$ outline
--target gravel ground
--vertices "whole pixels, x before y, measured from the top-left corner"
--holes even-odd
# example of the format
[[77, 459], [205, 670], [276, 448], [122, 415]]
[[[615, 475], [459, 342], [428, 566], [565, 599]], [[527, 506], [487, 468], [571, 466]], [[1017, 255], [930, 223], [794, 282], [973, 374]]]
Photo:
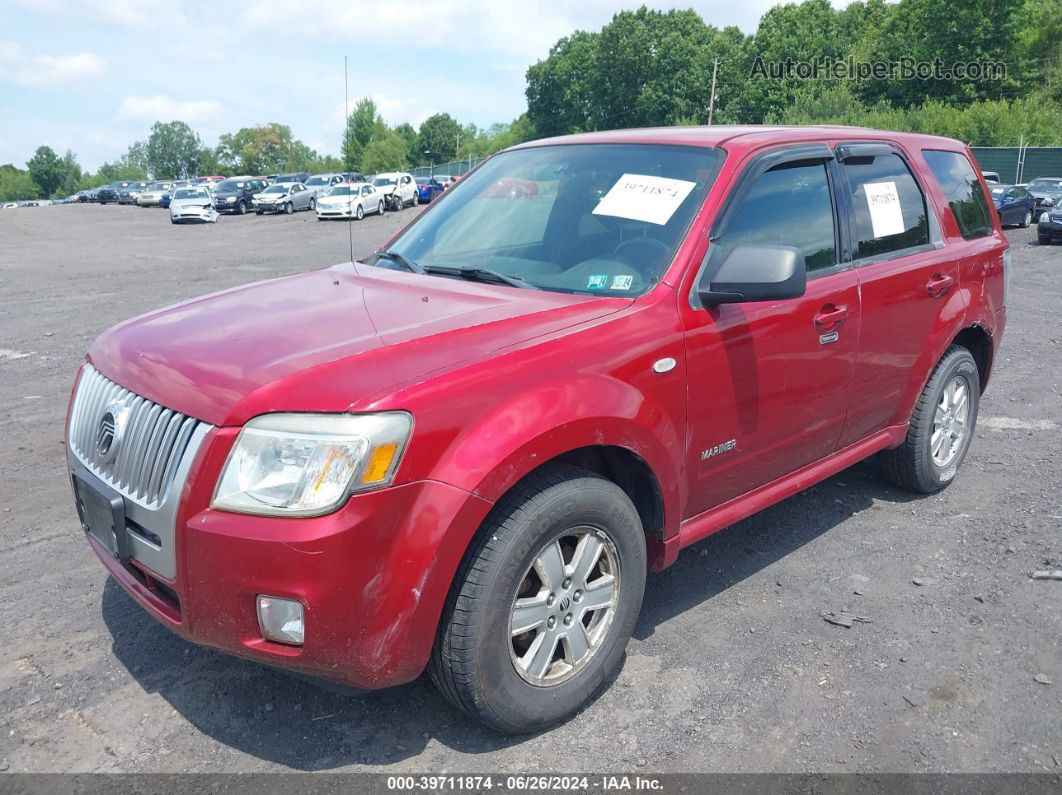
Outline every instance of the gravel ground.
[[[589, 708], [565, 725], [533, 738], [500, 739], [457, 714], [425, 681], [375, 694], [337, 692], [183, 642], [150, 618], [108, 579], [80, 535], [63, 461], [62, 431], [71, 378], [91, 339], [117, 321], [199, 294], [348, 259], [347, 224], [318, 224], [311, 216], [222, 218], [216, 226], [171, 227], [164, 212], [128, 207], [74, 206], [0, 211], [0, 625], [0, 771], [328, 771], [507, 772], [586, 771], [1062, 771], [1062, 582], [1029, 580], [1033, 569], [1062, 568], [1062, 378], [1061, 247], [1036, 246], [1034, 229], [1009, 231], [1014, 253], [1010, 324], [981, 413], [978, 436], [958, 480], [940, 496], [916, 498], [882, 483], [867, 464], [857, 466], [683, 552], [676, 566], [649, 579], [643, 613], [618, 679]], [[365, 254], [413, 215], [410, 210], [353, 224], [355, 255]], [[846, 629], [823, 621], [823, 613], [843, 610], [870, 619]]]

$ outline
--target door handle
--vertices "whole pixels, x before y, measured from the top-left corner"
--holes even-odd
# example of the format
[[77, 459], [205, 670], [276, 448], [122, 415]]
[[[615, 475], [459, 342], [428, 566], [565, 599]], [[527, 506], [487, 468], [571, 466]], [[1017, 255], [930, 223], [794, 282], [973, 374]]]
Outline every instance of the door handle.
[[826, 304], [814, 317], [814, 323], [816, 327], [822, 330], [831, 330], [842, 322], [848, 315], [848, 309], [846, 305], [835, 306], [831, 304]]
[[953, 284], [955, 280], [950, 276], [939, 274], [934, 274], [927, 283], [927, 290], [930, 296], [935, 297], [940, 297], [947, 293]]

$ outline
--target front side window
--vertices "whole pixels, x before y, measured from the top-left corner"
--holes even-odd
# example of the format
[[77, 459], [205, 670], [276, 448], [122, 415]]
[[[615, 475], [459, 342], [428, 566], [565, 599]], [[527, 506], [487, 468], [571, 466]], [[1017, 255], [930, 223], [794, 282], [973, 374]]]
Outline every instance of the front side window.
[[720, 251], [713, 256], [723, 257], [738, 245], [773, 245], [795, 247], [804, 255], [806, 268], [809, 272], [831, 267], [837, 263], [834, 211], [825, 163], [821, 160], [804, 160], [779, 165], [760, 175], [742, 200], [726, 229], [715, 245]]
[[[963, 153], [936, 150], [924, 150], [923, 156], [941, 187], [962, 236], [967, 240], [991, 235], [993, 227], [987, 199], [972, 165]], [[1003, 194], [1003, 188], [991, 187], [993, 197]]]
[[844, 165], [851, 192], [851, 203], [856, 225], [856, 259], [862, 259], [900, 251], [929, 243], [928, 217], [924, 195], [904, 161], [895, 153], [881, 155], [849, 158]]
[[[391, 246], [394, 251], [428, 269], [487, 269], [545, 290], [633, 297], [649, 290], [661, 279], [715, 178], [722, 153], [710, 148], [646, 144], [576, 144], [531, 147], [498, 154], [456, 185], [435, 210], [420, 217]], [[378, 264], [391, 267], [385, 259]]]

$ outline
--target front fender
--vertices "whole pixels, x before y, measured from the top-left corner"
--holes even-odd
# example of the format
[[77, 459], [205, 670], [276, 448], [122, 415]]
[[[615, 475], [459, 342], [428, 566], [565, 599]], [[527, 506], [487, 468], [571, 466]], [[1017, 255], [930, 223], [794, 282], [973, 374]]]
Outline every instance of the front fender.
[[658, 481], [663, 501], [665, 536], [678, 531], [681, 500], [682, 434], [673, 413], [632, 385], [608, 376], [584, 374], [537, 385], [492, 408], [459, 434], [438, 461], [430, 477], [463, 489], [494, 503], [533, 469], [567, 452], [587, 446], [616, 446], [634, 453], [648, 465]]

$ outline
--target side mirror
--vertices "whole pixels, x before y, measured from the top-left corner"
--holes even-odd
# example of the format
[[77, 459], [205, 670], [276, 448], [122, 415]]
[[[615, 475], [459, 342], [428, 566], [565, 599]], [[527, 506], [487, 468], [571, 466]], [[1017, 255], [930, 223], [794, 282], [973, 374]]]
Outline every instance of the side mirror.
[[706, 273], [698, 286], [698, 294], [704, 307], [727, 303], [771, 301], [795, 298], [804, 295], [806, 288], [806, 273], [804, 256], [797, 248], [785, 246], [743, 245], [735, 248], [728, 254], [716, 273], [710, 279]]

